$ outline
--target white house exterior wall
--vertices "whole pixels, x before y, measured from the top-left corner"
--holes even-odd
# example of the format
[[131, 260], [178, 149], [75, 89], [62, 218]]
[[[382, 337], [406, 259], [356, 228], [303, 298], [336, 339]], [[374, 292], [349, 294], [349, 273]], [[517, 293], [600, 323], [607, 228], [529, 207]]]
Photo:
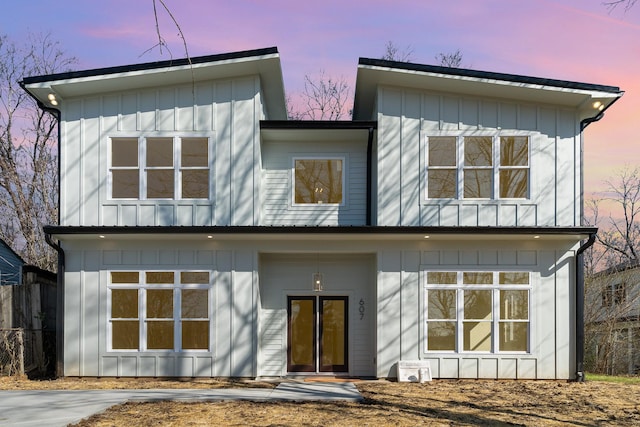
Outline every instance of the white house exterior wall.
[[[310, 141], [288, 142], [263, 142], [262, 147], [262, 180], [263, 180], [261, 197], [262, 213], [261, 225], [292, 225], [307, 226], [311, 225], [326, 226], [349, 225], [366, 225], [367, 148], [365, 142], [345, 140], [347, 141]], [[323, 158], [340, 157], [344, 162], [344, 202], [340, 205], [293, 205], [292, 177], [293, 161], [296, 158]]]
[[[240, 242], [180, 240], [107, 240], [100, 241], [70, 241], [65, 243], [66, 265], [65, 283], [64, 368], [66, 376], [173, 376], [202, 377], [221, 376], [286, 376], [286, 296], [291, 295], [339, 295], [349, 297], [349, 375], [369, 377], [395, 377], [397, 361], [421, 359], [430, 361], [435, 378], [502, 378], [569, 379], [573, 375], [575, 314], [573, 310], [574, 293], [570, 285], [574, 279], [574, 245], [555, 241], [522, 243], [516, 241], [460, 242], [405, 240], [340, 240], [306, 241], [267, 240]], [[425, 350], [424, 279], [426, 271], [529, 271], [531, 275], [530, 351], [513, 353], [429, 352]], [[109, 271], [197, 270], [212, 271], [210, 351], [110, 351], [108, 331], [108, 285]], [[311, 274], [319, 270], [324, 273], [325, 289], [319, 293], [311, 291]]]
[[[259, 186], [259, 120], [263, 118], [260, 83], [258, 76], [230, 80], [200, 82], [190, 85], [107, 94], [90, 98], [65, 100], [62, 112], [61, 131], [61, 226], [74, 226], [115, 225], [119, 226], [184, 225], [257, 225], [260, 211], [258, 202]], [[148, 136], [210, 137], [211, 191], [214, 197], [210, 200], [111, 200], [108, 185], [109, 139], [115, 137], [143, 137]]]
[[[580, 132], [575, 111], [551, 106], [517, 103], [499, 100], [458, 96], [382, 86], [378, 91], [378, 170], [382, 172], [377, 175], [378, 195], [377, 225], [385, 226], [405, 225], [414, 226], [580, 226]], [[526, 200], [504, 199], [430, 201], [425, 196], [425, 137], [437, 135], [472, 135], [477, 134], [530, 135], [530, 198]]]

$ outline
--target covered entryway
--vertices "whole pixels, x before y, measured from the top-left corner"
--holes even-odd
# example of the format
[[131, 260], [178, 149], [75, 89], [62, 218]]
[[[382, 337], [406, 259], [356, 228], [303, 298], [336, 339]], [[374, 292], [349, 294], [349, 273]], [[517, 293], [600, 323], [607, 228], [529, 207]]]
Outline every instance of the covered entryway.
[[348, 296], [289, 296], [287, 302], [287, 372], [348, 372]]

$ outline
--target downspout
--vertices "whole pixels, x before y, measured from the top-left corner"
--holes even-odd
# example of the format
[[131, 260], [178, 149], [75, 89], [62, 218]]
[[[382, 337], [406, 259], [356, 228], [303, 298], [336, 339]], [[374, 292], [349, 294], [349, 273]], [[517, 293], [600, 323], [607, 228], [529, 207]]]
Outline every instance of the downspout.
[[45, 240], [52, 248], [56, 250], [58, 255], [57, 270], [56, 301], [56, 377], [60, 377], [64, 375], [63, 357], [64, 355], [63, 336], [64, 324], [64, 284], [65, 262], [65, 255], [64, 251], [60, 245], [52, 240], [51, 235], [45, 232]]
[[[63, 363], [64, 349], [63, 343], [64, 317], [64, 288], [65, 256], [64, 251], [60, 245], [51, 239], [51, 235], [45, 232], [45, 241], [56, 251], [58, 256], [57, 265], [56, 304], [56, 376], [60, 377], [64, 375]], [[57, 148], [57, 169], [58, 173], [57, 192], [57, 203], [58, 209], [56, 221], [60, 225], [61, 211], [61, 191], [61, 129], [60, 125], [61, 121], [61, 111], [44, 104], [26, 88], [24, 81], [18, 81], [21, 88], [34, 99], [40, 109], [53, 115], [57, 122]]]
[[372, 169], [373, 165], [373, 161], [372, 157], [373, 153], [373, 142], [374, 128], [369, 126], [368, 133], [367, 158], [367, 174], [366, 191], [367, 195], [366, 210], [366, 225], [369, 226], [373, 224], [372, 217], [372, 200], [373, 196], [372, 191], [372, 185], [373, 173]]
[[590, 234], [588, 240], [576, 251], [576, 341], [576, 375], [575, 380], [579, 382], [584, 382], [585, 378], [584, 368], [585, 336], [584, 309], [584, 295], [585, 291], [584, 278], [584, 257], [583, 252], [594, 244], [596, 239], [596, 232]]
[[[577, 250], [575, 261], [576, 281], [575, 285], [576, 299], [575, 303], [576, 305], [576, 368], [575, 381], [580, 382], [585, 382], [584, 362], [585, 344], [584, 297], [585, 292], [584, 275], [584, 251], [593, 245], [596, 239], [596, 232], [590, 234], [588, 240]], [[603, 118], [604, 110], [595, 116], [584, 119], [580, 122], [580, 171], [581, 175], [580, 180], [580, 223], [583, 224], [584, 212], [584, 149], [583, 130], [590, 124]]]

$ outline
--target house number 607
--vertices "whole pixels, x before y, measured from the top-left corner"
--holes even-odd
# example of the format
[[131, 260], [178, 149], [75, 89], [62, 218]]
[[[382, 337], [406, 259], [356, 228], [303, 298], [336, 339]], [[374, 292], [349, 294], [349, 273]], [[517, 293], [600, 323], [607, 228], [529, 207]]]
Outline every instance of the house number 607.
[[361, 298], [359, 302], [359, 306], [360, 320], [363, 320], [365, 313], [365, 304], [364, 299]]

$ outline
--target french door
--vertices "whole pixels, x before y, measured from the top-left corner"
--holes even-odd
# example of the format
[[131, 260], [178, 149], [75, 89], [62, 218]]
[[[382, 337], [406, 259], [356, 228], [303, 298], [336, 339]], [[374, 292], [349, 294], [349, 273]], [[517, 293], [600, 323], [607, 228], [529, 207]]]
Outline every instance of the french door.
[[287, 366], [288, 372], [348, 372], [348, 347], [347, 343], [348, 331], [348, 297], [340, 296], [289, 296], [287, 301], [288, 323], [287, 352]]

